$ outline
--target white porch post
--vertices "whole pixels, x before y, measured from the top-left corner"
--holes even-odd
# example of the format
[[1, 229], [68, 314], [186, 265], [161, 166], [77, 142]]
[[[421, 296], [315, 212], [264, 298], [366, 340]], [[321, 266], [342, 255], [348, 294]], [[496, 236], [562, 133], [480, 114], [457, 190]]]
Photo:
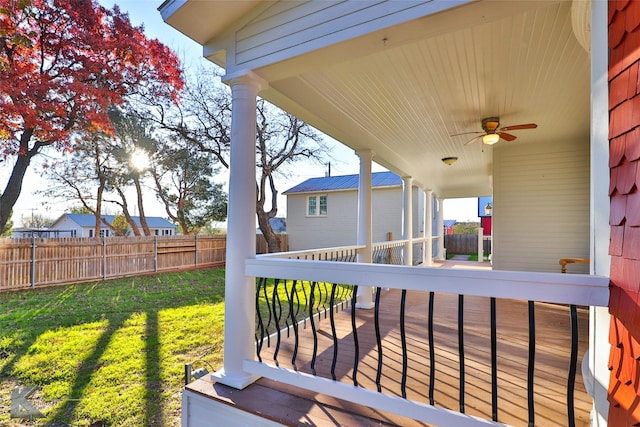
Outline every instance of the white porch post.
[[[591, 220], [591, 247], [590, 251], [591, 267], [591, 274], [609, 277], [611, 266], [611, 258], [608, 253], [608, 244], [610, 237], [609, 217], [610, 203], [608, 192], [610, 173], [608, 164], [609, 150], [609, 121], [608, 108], [609, 102], [608, 61], [608, 2], [592, 1], [591, 6], [592, 19], [591, 52], [591, 161], [591, 199], [590, 204]], [[590, 307], [588, 368], [591, 373], [585, 380], [586, 388], [594, 399], [591, 426], [606, 426], [609, 408], [608, 393], [610, 374], [608, 366], [610, 347], [608, 340], [611, 317], [607, 307]]]
[[444, 199], [438, 197], [438, 216], [437, 220], [438, 236], [439, 236], [438, 243], [438, 260], [445, 260], [444, 231], [444, 222], [443, 203]]
[[[363, 150], [356, 152], [360, 160], [360, 165], [358, 191], [358, 213], [357, 236], [357, 245], [364, 245], [365, 248], [358, 250], [357, 262], [362, 263], [371, 263], [372, 261], [372, 188], [372, 159], [375, 153], [370, 150]], [[373, 308], [373, 288], [369, 286], [359, 286], [357, 294], [358, 302], [356, 307], [367, 309]]]
[[256, 246], [256, 188], [255, 161], [256, 97], [260, 90], [266, 86], [265, 82], [249, 70], [235, 75], [227, 75], [224, 80], [230, 85], [232, 92], [232, 113], [227, 233], [224, 338], [224, 364], [222, 370], [213, 374], [214, 379], [221, 383], [241, 390], [258, 378], [243, 371], [242, 365], [244, 359], [254, 359], [255, 307], [255, 277], [245, 276], [245, 260], [255, 258]]
[[478, 249], [477, 247], [478, 262], [482, 263], [484, 260], [483, 241], [484, 243], [484, 231], [483, 227], [479, 227], [478, 232]]
[[407, 241], [404, 248], [404, 264], [410, 267], [413, 263], [413, 239], [412, 226], [413, 222], [412, 217], [412, 188], [413, 178], [409, 176], [402, 177], [404, 185], [403, 186], [403, 239]]
[[433, 194], [432, 190], [427, 190], [425, 193], [425, 234], [426, 240], [425, 244], [426, 248], [424, 258], [424, 265], [429, 266], [433, 266], [433, 205], [432, 200]]
[[417, 233], [418, 231], [417, 237], [421, 238], [420, 250], [419, 257], [419, 264], [425, 265], [426, 261], [426, 210], [425, 199], [426, 195], [424, 190], [420, 187], [418, 187], [417, 196], [417, 209], [418, 219], [417, 224], [418, 228]]

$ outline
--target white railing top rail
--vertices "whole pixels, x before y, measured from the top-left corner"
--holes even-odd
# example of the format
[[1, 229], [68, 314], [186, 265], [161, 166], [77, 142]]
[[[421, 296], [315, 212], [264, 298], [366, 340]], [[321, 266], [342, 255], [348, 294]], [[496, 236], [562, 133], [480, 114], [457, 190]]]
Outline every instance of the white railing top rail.
[[356, 263], [290, 260], [260, 257], [246, 261], [246, 274], [250, 276], [314, 281], [427, 291], [491, 297], [593, 306], [607, 306], [609, 297], [609, 278], [600, 276], [551, 273], [483, 270], [469, 270]]
[[407, 240], [392, 240], [394, 241], [390, 241], [378, 242], [373, 244], [373, 249], [375, 250], [392, 248], [405, 246], [404, 245], [409, 241]]
[[268, 258], [289, 259], [293, 259], [312, 256], [320, 256], [322, 255], [340, 252], [357, 252], [357, 250], [365, 248], [365, 245], [354, 245], [350, 246], [346, 246], [325, 248], [321, 248], [305, 250], [284, 252], [273, 253], [257, 255], [257, 258]]
[[[256, 255], [259, 258], [263, 258], [294, 259], [314, 257], [321, 257], [329, 254], [333, 254], [341, 252], [353, 252], [357, 253], [360, 249], [364, 249], [366, 245], [351, 245], [349, 246], [343, 246], [322, 248], [294, 251], [282, 252]], [[373, 250], [399, 247], [404, 245], [410, 241], [407, 239], [402, 239], [400, 240], [385, 241], [373, 243]], [[428, 237], [417, 237], [412, 239], [412, 243], [416, 243], [427, 242], [429, 239]], [[430, 239], [436, 239], [441, 237], [440, 236], [434, 236]]]

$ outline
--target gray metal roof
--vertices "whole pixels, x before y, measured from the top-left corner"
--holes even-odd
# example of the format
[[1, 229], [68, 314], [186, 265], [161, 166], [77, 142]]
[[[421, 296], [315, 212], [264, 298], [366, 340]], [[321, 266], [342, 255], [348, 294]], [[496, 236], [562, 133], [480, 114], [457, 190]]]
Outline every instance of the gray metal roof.
[[[67, 217], [82, 227], [91, 227], [95, 225], [95, 216], [91, 214], [78, 214], [69, 213], [62, 215]], [[175, 225], [161, 217], [146, 217], [147, 223], [150, 228], [175, 228]], [[114, 215], [103, 215], [102, 217], [110, 224], [112, 223], [115, 217]], [[141, 226], [139, 216], [132, 216], [132, 218], [137, 225]], [[55, 222], [59, 222], [62, 217]]]
[[[311, 178], [285, 191], [283, 194], [302, 193], [328, 191], [353, 190], [358, 188], [359, 177], [358, 173], [353, 175], [333, 176], [325, 177]], [[399, 176], [392, 172], [378, 172], [372, 173], [372, 187], [402, 186], [402, 180]]]

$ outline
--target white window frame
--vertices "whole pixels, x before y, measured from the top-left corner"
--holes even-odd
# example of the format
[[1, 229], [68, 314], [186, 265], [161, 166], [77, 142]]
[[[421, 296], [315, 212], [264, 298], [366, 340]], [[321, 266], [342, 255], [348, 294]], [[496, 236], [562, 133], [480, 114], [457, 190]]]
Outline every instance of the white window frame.
[[[318, 194], [314, 195], [306, 196], [305, 213], [307, 217], [326, 217], [328, 213], [328, 196], [325, 194]], [[310, 213], [310, 206], [311, 200], [314, 200], [315, 206], [315, 213]], [[321, 205], [322, 207], [321, 201], [324, 197], [324, 213], [321, 213]]]

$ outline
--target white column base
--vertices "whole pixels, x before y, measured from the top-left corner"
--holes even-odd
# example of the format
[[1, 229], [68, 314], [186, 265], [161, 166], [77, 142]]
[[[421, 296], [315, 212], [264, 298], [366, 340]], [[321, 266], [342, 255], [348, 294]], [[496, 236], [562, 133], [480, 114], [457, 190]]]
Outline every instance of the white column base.
[[226, 373], [223, 367], [222, 369], [211, 374], [211, 379], [217, 382], [236, 389], [241, 390], [245, 388], [251, 384], [259, 379], [260, 377], [245, 372], [237, 373]]
[[363, 309], [373, 309], [375, 306], [373, 298], [373, 287], [369, 286], [359, 286], [358, 288], [357, 297], [356, 308]]

